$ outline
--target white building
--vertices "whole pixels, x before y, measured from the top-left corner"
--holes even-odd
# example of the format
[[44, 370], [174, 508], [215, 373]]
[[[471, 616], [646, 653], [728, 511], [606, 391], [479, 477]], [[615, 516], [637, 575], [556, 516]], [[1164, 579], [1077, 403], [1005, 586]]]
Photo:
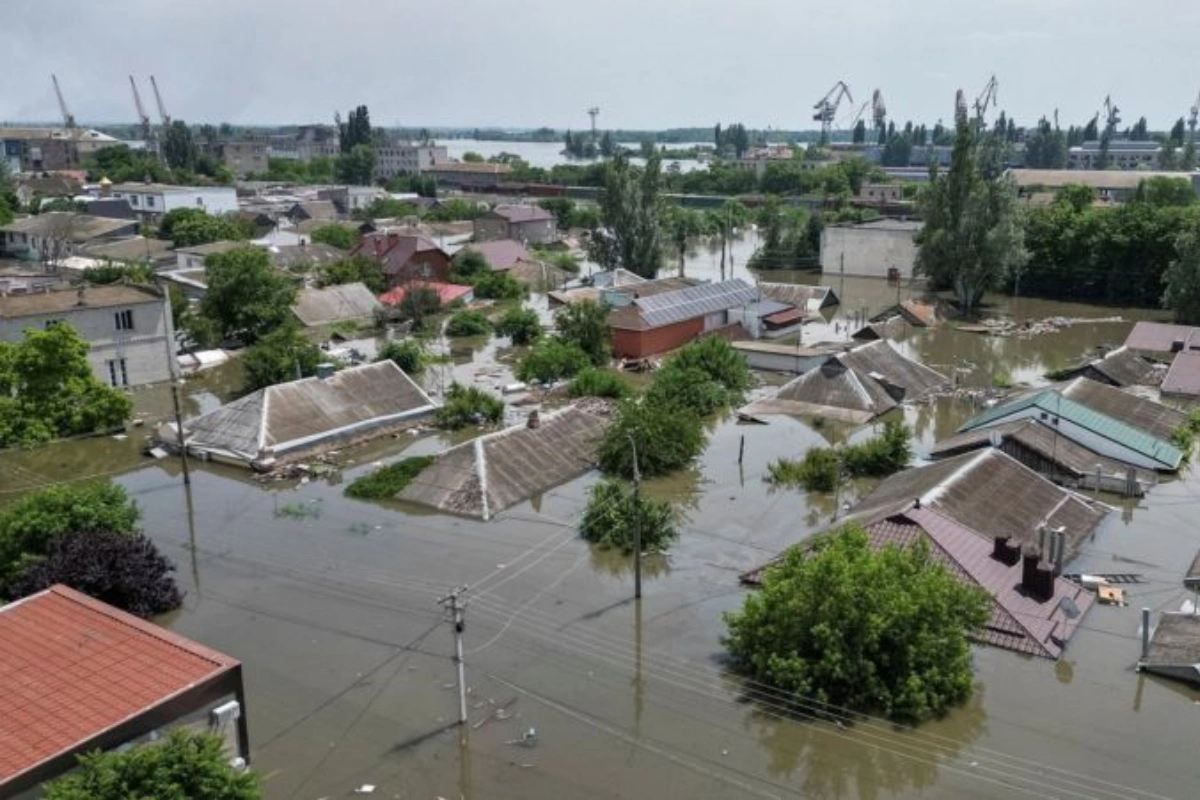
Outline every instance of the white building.
[[169, 380], [173, 376], [174, 333], [168, 295], [148, 287], [115, 284], [110, 285], [18, 295], [0, 296], [0, 341], [21, 341], [27, 328], [43, 329], [57, 322], [70, 323], [91, 346], [87, 359], [94, 374], [106, 384], [119, 387], [133, 386]]
[[147, 183], [126, 183], [106, 187], [105, 195], [120, 199], [126, 199], [133, 211], [145, 221], [157, 221], [164, 213], [181, 208], [199, 208], [212, 215], [218, 215], [237, 212], [239, 208], [235, 188], [231, 186], [194, 187]]
[[920, 222], [886, 219], [855, 225], [835, 225], [824, 228], [821, 237], [821, 263], [823, 275], [837, 275], [905, 279], [912, 278], [917, 249], [912, 237], [923, 227]]
[[446, 146], [427, 144], [420, 144], [404, 142], [394, 142], [375, 147], [376, 164], [375, 169], [375, 179], [389, 179], [401, 174], [417, 174], [449, 162], [448, 152]]

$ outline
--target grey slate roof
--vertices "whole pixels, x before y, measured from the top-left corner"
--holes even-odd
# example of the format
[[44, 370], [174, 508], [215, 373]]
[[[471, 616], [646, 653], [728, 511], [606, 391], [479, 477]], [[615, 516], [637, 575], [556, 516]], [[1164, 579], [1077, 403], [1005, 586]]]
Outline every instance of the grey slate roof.
[[1160, 365], [1147, 359], [1125, 346], [1121, 346], [1101, 357], [1072, 368], [1066, 372], [1066, 377], [1092, 377], [1096, 380], [1102, 380], [1119, 387], [1138, 385], [1156, 386], [1162, 383], [1164, 372]]
[[1094, 410], [1161, 439], [1169, 440], [1176, 429], [1187, 422], [1187, 415], [1176, 409], [1105, 384], [1082, 377], [1073, 380], [1061, 388], [1062, 395]]
[[425, 393], [392, 362], [388, 360], [345, 369], [326, 379], [313, 377], [261, 389], [183, 424], [189, 450], [229, 455], [249, 463], [283, 456], [289, 452], [329, 442], [338, 436], [356, 434], [376, 427], [419, 418], [433, 411], [435, 406]]
[[116, 234], [120, 231], [136, 227], [136, 223], [130, 220], [104, 217], [72, 212], [47, 212], [36, 216], [18, 218], [0, 228], [2, 232], [24, 233], [40, 237], [55, 237], [66, 238], [76, 244]]
[[377, 299], [365, 285], [360, 282], [348, 284], [329, 286], [321, 289], [309, 288], [301, 290], [293, 307], [293, 312], [303, 325], [310, 327], [335, 323], [341, 321], [364, 321], [373, 319], [375, 310], [381, 307]]
[[836, 294], [830, 287], [795, 284], [760, 282], [758, 288], [764, 297], [779, 301], [806, 310], [817, 310], [827, 306], [836, 305], [840, 302]]
[[452, 513], [488, 519], [503, 509], [576, 477], [594, 467], [598, 444], [609, 422], [605, 416], [572, 405], [558, 410], [541, 414], [539, 428], [532, 429], [523, 424], [475, 439], [444, 451], [398, 495], [398, 499], [429, 506]]

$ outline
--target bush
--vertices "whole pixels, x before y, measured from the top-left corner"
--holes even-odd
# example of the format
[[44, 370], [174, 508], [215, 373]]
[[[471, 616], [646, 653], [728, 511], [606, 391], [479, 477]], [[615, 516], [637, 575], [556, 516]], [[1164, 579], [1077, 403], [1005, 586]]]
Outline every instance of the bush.
[[374, 294], [378, 295], [388, 291], [388, 282], [379, 264], [372, 259], [361, 255], [356, 255], [322, 266], [319, 271], [321, 285], [338, 285], [361, 282]]
[[318, 227], [312, 230], [310, 238], [313, 243], [323, 243], [342, 250], [352, 250], [360, 237], [354, 230], [342, 225], [330, 224]]
[[728, 393], [727, 405], [732, 405], [740, 401], [753, 382], [752, 374], [744, 357], [724, 338], [717, 336], [709, 336], [689, 343], [672, 354], [664, 363], [664, 367], [701, 370], [711, 379], [721, 385]]
[[632, 394], [631, 386], [618, 373], [605, 369], [590, 367], [579, 372], [568, 384], [568, 394], [572, 397], [595, 397], [621, 399], [628, 397]]
[[515, 371], [516, 376], [520, 381], [548, 383], [565, 378], [570, 378], [591, 365], [588, 355], [573, 344], [566, 343], [556, 337], [552, 337], [538, 342], [520, 361]]
[[839, 458], [832, 448], [812, 448], [806, 452], [802, 460], [779, 459], [769, 464], [767, 479], [769, 483], [779, 486], [801, 486], [808, 491], [833, 491], [837, 484], [839, 469]]
[[587, 503], [580, 526], [580, 532], [583, 538], [604, 548], [618, 548], [627, 554], [634, 552], [635, 525], [640, 524], [642, 552], [663, 550], [679, 536], [670, 504], [641, 495], [635, 504], [633, 489], [621, 480], [607, 479], [589, 489]]
[[594, 366], [606, 366], [610, 359], [610, 329], [607, 322], [608, 306], [588, 300], [567, 305], [555, 314], [555, 326], [559, 336], [563, 341], [573, 343], [586, 354]]
[[527, 345], [538, 339], [544, 334], [539, 317], [534, 310], [526, 308], [517, 308], [507, 312], [496, 326], [496, 332], [500, 335], [510, 337], [514, 345]]
[[6, 582], [4, 593], [8, 600], [15, 600], [43, 590], [57, 583], [62, 583], [89, 596], [141, 617], [147, 618], [178, 608], [182, 603], [182, 595], [173, 579], [174, 566], [145, 535], [102, 531], [85, 531], [65, 534], [54, 539], [44, 557], [27, 561], [20, 571]]
[[482, 312], [466, 309], [457, 312], [451, 316], [446, 325], [445, 331], [448, 336], [457, 337], [483, 335], [488, 334], [492, 327], [490, 321]]
[[474, 288], [474, 294], [477, 299], [495, 299], [499, 300], [524, 298], [526, 292], [525, 287], [506, 272], [489, 272], [476, 277], [472, 284]]
[[474, 387], [468, 387], [454, 382], [446, 394], [445, 402], [437, 411], [436, 419], [439, 426], [451, 430], [457, 430], [473, 424], [489, 423], [494, 424], [500, 422], [503, 417], [504, 403], [501, 399], [487, 392]]
[[847, 447], [844, 452], [844, 460], [849, 475], [857, 477], [883, 477], [894, 473], [906, 467], [911, 456], [910, 441], [910, 429], [900, 421], [889, 420], [885, 424], [883, 433], [860, 444]]
[[391, 360], [403, 371], [411, 377], [417, 377], [422, 374], [427, 364], [427, 358], [425, 352], [420, 343], [412, 339], [408, 339], [400, 341], [388, 341], [379, 351], [376, 361]]
[[398, 311], [402, 319], [412, 321], [414, 329], [421, 329], [424, 325], [425, 319], [429, 316], [435, 315], [441, 310], [441, 300], [437, 291], [427, 287], [409, 287], [398, 306]]
[[43, 800], [127, 800], [131, 798], [154, 798], [158, 800], [258, 800], [261, 796], [255, 772], [233, 770], [225, 753], [223, 740], [213, 735], [177, 729], [172, 731], [166, 741], [142, 744], [126, 750], [100, 751], [80, 757], [78, 768], [44, 787]]
[[289, 323], [279, 327], [264, 336], [244, 351], [241, 360], [246, 378], [245, 389], [248, 392], [269, 386], [316, 375], [318, 365], [329, 360], [329, 355], [307, 339], [295, 324]]
[[638, 463], [642, 476], [652, 476], [666, 474], [685, 466], [703, 451], [705, 440], [701, 419], [688, 409], [667, 405], [625, 400], [619, 405], [613, 421], [602, 439], [598, 455], [599, 466], [605, 473], [632, 478], [634, 473], [630, 437], [636, 442]]
[[951, 706], [968, 698], [974, 686], [968, 637], [983, 627], [990, 615], [990, 601], [985, 591], [960, 581], [932, 557], [925, 542], [902, 549], [892, 546], [873, 551], [866, 532], [850, 524], [811, 549], [795, 547], [764, 574], [761, 590], [746, 599], [741, 610], [724, 616], [729, 632], [724, 642], [740, 672], [800, 699], [888, 717], [902, 722], [919, 722], [945, 713]]
[[468, 285], [474, 285], [476, 279], [491, 272], [491, 265], [481, 253], [468, 247], [456, 253], [452, 260], [449, 277], [452, 282]]
[[705, 371], [692, 367], [684, 368], [675, 363], [669, 363], [656, 372], [651, 386], [646, 394], [647, 402], [658, 404], [671, 404], [687, 408], [700, 416], [706, 416], [729, 405], [729, 394], [721, 384], [711, 379]]
[[130, 263], [109, 263], [99, 267], [85, 268], [82, 273], [83, 282], [90, 284], [103, 285], [124, 282], [139, 284], [151, 284], [154, 279], [154, 270], [144, 264]]
[[419, 456], [407, 458], [383, 467], [365, 476], [358, 478], [348, 485], [344, 492], [345, 496], [362, 499], [385, 499], [394, 497], [436, 459], [432, 456]]

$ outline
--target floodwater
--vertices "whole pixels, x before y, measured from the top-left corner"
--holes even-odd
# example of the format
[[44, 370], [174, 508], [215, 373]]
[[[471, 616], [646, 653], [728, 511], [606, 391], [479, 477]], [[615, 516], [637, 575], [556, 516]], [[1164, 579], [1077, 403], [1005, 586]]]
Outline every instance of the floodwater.
[[[504, 153], [517, 155], [531, 166], [548, 169], [557, 164], [574, 164], [585, 165], [599, 161], [599, 159], [568, 159], [560, 152], [564, 149], [562, 141], [548, 142], [506, 141], [488, 141], [469, 139], [445, 139], [437, 143], [446, 146], [448, 156], [453, 159], [461, 159], [466, 152], [476, 152], [486, 159]], [[663, 161], [663, 170], [677, 163], [681, 172], [686, 172], [696, 169], [706, 169], [706, 164], [693, 159], [671, 159]], [[667, 145], [671, 149], [684, 149], [693, 145], [689, 143]], [[630, 162], [639, 166], [645, 163], [641, 157], [631, 157]], [[621, 143], [634, 150], [638, 148], [637, 143]]]
[[[768, 425], [739, 425], [730, 419], [712, 422], [710, 446], [693, 468], [646, 484], [647, 492], [674, 501], [683, 516], [681, 537], [668, 555], [646, 561], [644, 598], [634, 603], [629, 559], [590, 548], [575, 531], [593, 473], [508, 510], [489, 523], [345, 499], [341, 488], [377, 460], [437, 450], [462, 437], [402, 436], [350, 451], [346, 471], [325, 482], [260, 484], [235, 469], [198, 465], [185, 491], [178, 461], [140, 458], [141, 428], [125, 440], [95, 439], [0, 456], [0, 501], [40, 483], [114, 472], [142, 507], [145, 529], [176, 562], [187, 594], [183, 608], [162, 623], [243, 660], [254, 765], [270, 798], [347, 798], [366, 783], [388, 798], [820, 797], [824, 798], [1195, 797], [1200, 778], [1198, 692], [1137, 673], [1139, 607], [1173, 610], [1187, 597], [1180, 579], [1200, 543], [1195, 524], [1200, 483], [1191, 471], [1134, 502], [1105, 497], [1119, 509], [1075, 564], [1083, 570], [1141, 573], [1127, 608], [1094, 607], [1058, 664], [977, 647], [977, 692], [965, 706], [913, 733], [876, 721], [840, 724], [800, 719], [773, 703], [749, 700], [721, 663], [722, 613], [737, 608], [745, 593], [736, 576], [831, 522], [839, 508], [833, 497], [772, 490], [762, 479], [770, 461], [850, 433], [781, 418]], [[909, 333], [901, 346], [927, 363], [960, 369], [964, 385], [987, 388], [997, 372], [1031, 383], [1103, 342], [1120, 342], [1139, 312], [997, 297], [991, 311], [1020, 318], [1124, 316], [1125, 322], [1089, 322], [1030, 339], [982, 337], [945, 328]], [[426, 376], [432, 390], [455, 378], [494, 388], [512, 377], [502, 360], [516, 356], [501, 342], [455, 341], [453, 365]], [[842, 306], [804, 336], [807, 342], [841, 336], [856, 314], [895, 302], [896, 290], [880, 282], [845, 279]], [[452, 633], [437, 598], [469, 584], [465, 640], [470, 725], [458, 729]], [[918, 458], [974, 411], [969, 401], [945, 399], [904, 412], [916, 429]], [[188, 381], [185, 414], [207, 410], [238, 389], [235, 364]], [[170, 413], [169, 396], [155, 388], [136, 395], [148, 424]], [[709, 256], [703, 249], [688, 262], [688, 273], [700, 275]], [[772, 273], [764, 279], [817, 282], [817, 275]]]

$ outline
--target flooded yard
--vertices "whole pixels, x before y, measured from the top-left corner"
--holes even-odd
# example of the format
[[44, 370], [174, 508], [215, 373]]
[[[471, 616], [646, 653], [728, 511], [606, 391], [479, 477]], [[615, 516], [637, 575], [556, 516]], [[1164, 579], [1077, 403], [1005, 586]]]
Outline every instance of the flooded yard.
[[[179, 461], [142, 459], [140, 433], [170, 413], [170, 396], [156, 388], [136, 396], [147, 425], [124, 439], [95, 439], [0, 456], [0, 501], [43, 483], [111, 473], [143, 509], [145, 529], [177, 564], [186, 603], [162, 624], [243, 660], [254, 766], [271, 798], [347, 798], [366, 783], [387, 798], [736, 797], [922, 798], [1007, 797], [1188, 798], [1200, 783], [1198, 692], [1137, 673], [1139, 608], [1174, 610], [1189, 597], [1181, 578], [1199, 545], [1200, 483], [1191, 470], [1137, 500], [1104, 497], [1119, 508], [1071, 569], [1140, 573], [1145, 582], [1129, 588], [1129, 607], [1094, 607], [1058, 663], [982, 647], [974, 650], [979, 688], [968, 705], [911, 733], [879, 721], [808, 721], [771, 699], [748, 701], [741, 683], [722, 670], [722, 615], [743, 600], [738, 575], [831, 523], [840, 508], [833, 497], [774, 490], [762, 480], [770, 461], [846, 435], [846, 430], [777, 417], [768, 425], [739, 425], [732, 418], [712, 423], [709, 447], [692, 469], [646, 483], [646, 491], [676, 503], [686, 518], [671, 554], [646, 561], [644, 599], [634, 603], [629, 560], [590, 548], [575, 531], [594, 472], [482, 522], [342, 497], [342, 486], [381, 459], [438, 451], [453, 440], [440, 435], [402, 436], [345, 452], [348, 467], [329, 481], [260, 484], [241, 471], [196, 464], [190, 491], [181, 486]], [[989, 388], [998, 374], [1033, 384], [1103, 342], [1120, 343], [1139, 312], [996, 297], [990, 312], [1018, 318], [1123, 316], [1128, 322], [1089, 322], [1033, 338], [995, 338], [942, 328], [910, 331], [901, 344], [906, 353], [945, 372], [960, 368], [964, 386]], [[454, 363], [425, 376], [431, 389], [458, 378], [493, 389], [512, 380], [502, 345], [456, 342]], [[847, 279], [832, 284], [844, 301], [823, 324], [805, 328], [805, 342], [841, 338], [855, 314], [895, 302], [896, 289], [875, 281]], [[977, 411], [967, 399], [945, 398], [906, 410], [918, 457]], [[437, 599], [459, 585], [469, 585], [465, 632], [470, 725], [458, 729], [452, 633]], [[205, 411], [237, 390], [237, 362], [188, 381], [185, 416]], [[820, 275], [768, 273], [763, 280], [818, 283]], [[710, 254], [701, 250], [687, 271], [705, 278]]]

